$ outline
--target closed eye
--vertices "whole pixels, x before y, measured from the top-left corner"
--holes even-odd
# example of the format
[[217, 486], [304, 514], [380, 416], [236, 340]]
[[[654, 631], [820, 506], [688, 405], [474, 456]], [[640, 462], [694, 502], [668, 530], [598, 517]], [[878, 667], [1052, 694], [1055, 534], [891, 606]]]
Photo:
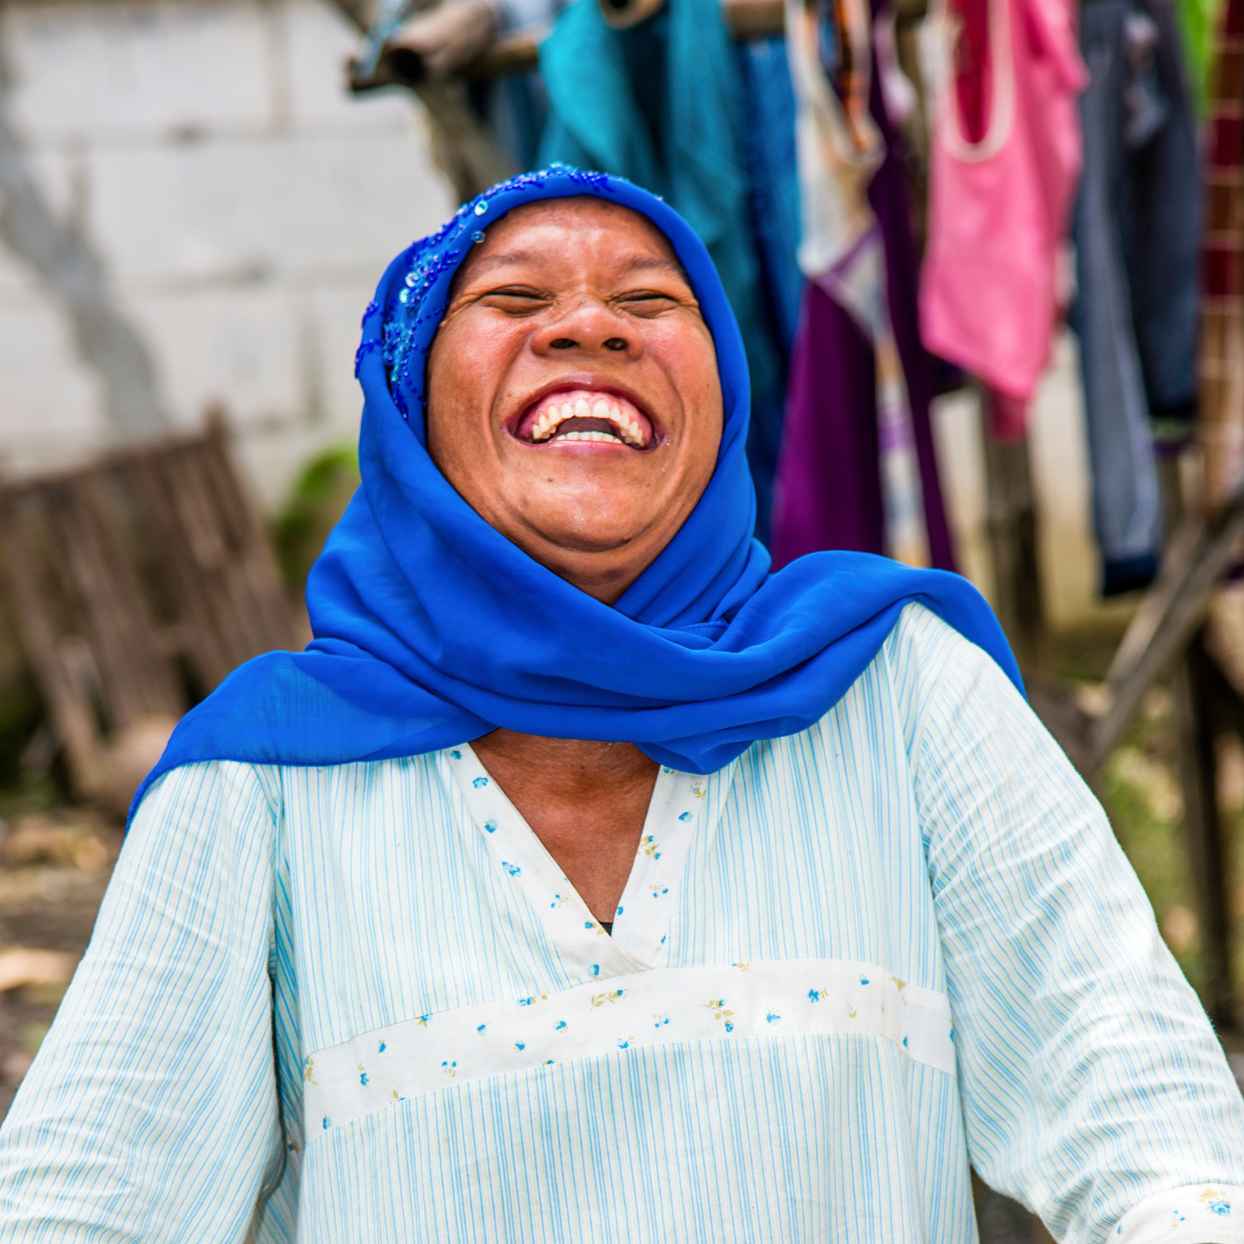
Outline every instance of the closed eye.
[[519, 311], [529, 311], [550, 301], [549, 295], [528, 287], [504, 287], [486, 291], [482, 296], [482, 300], [492, 305], [498, 305], [502, 310]]
[[637, 314], [650, 314], [662, 311], [672, 306], [682, 305], [684, 300], [676, 294], [651, 290], [632, 291], [618, 296], [612, 301]]

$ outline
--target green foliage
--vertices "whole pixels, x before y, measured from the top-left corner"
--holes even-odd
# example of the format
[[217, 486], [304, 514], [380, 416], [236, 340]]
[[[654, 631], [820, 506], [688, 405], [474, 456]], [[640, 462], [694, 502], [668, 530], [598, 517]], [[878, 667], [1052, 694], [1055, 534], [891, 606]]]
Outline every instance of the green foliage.
[[336, 446], [320, 452], [307, 463], [297, 477], [284, 504], [275, 518], [273, 535], [277, 558], [284, 580], [292, 592], [300, 592], [310, 567], [359, 483], [359, 473], [356, 450], [351, 446]]
[[1158, 723], [1142, 720], [1108, 762], [1102, 776], [1100, 794], [1119, 841], [1142, 882], [1175, 957], [1192, 984], [1200, 990], [1204, 984], [1204, 965], [1195, 917], [1196, 899], [1182, 833], [1182, 804], [1177, 794], [1177, 760], [1169, 753], [1174, 729], [1169, 721]]

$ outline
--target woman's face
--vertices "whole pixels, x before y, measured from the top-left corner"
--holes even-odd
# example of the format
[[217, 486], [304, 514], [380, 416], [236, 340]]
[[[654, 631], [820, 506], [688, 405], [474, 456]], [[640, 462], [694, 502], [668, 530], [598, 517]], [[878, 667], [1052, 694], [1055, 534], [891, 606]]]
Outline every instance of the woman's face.
[[483, 518], [536, 559], [603, 601], [616, 599], [672, 538], [695, 505], [713, 472], [722, 429], [722, 400], [713, 342], [692, 291], [665, 237], [642, 216], [618, 206], [583, 197], [528, 205], [503, 217], [463, 265], [428, 360], [428, 447], [448, 481]]

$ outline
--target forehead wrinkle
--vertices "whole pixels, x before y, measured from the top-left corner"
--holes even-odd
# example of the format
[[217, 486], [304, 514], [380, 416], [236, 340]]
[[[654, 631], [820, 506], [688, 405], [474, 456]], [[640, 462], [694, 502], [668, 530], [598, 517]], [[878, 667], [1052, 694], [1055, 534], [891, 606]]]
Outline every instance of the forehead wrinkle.
[[659, 256], [650, 256], [636, 255], [627, 260], [620, 268], [620, 272], [627, 273], [651, 270], [660, 270], [669, 272], [677, 276], [690, 286], [690, 282], [685, 271], [680, 263], [673, 259]]
[[538, 260], [540, 256], [537, 252], [519, 250], [473, 257], [468, 266], [470, 275], [475, 276], [495, 268], [511, 264], [519, 264]]

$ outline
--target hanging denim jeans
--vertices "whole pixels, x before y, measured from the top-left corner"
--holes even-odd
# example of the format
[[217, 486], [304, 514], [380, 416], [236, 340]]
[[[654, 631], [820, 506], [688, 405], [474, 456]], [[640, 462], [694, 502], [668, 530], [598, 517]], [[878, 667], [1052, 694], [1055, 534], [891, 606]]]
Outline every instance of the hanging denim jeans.
[[1197, 258], [1201, 233], [1201, 181], [1194, 120], [1174, 15], [1168, 0], [1089, 0], [1080, 10], [1080, 39], [1091, 80], [1080, 101], [1084, 159], [1074, 224], [1078, 294], [1072, 322], [1079, 335], [1093, 490], [1093, 516], [1102, 555], [1101, 593], [1108, 596], [1146, 586], [1156, 574], [1161, 544], [1161, 500], [1154, 446], [1155, 433], [1182, 440], [1195, 409], [1198, 302]]

